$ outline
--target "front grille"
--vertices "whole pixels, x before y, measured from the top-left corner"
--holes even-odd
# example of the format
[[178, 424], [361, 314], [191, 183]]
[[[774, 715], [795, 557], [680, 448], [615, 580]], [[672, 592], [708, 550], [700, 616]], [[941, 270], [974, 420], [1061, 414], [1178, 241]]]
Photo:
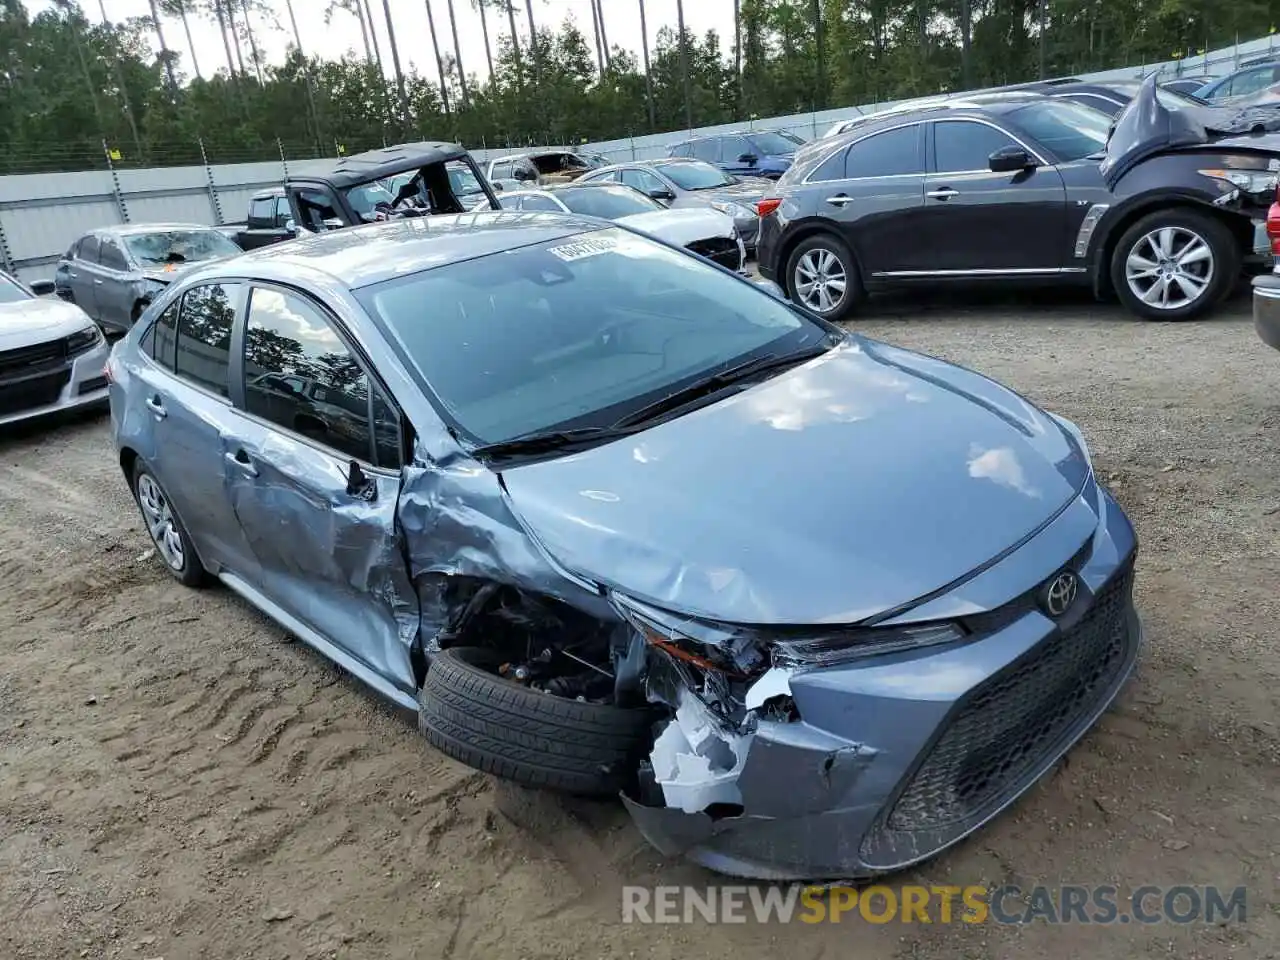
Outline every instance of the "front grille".
[[11, 414], [55, 403], [70, 379], [70, 366], [65, 338], [51, 342], [0, 352], [0, 415]]
[[692, 252], [712, 260], [720, 265], [736, 271], [740, 268], [740, 256], [737, 241], [727, 238], [711, 238], [692, 242], [686, 246]]
[[108, 386], [108, 379], [104, 376], [100, 376], [83, 381], [78, 387], [77, 394], [82, 395], [103, 389]]
[[894, 805], [886, 826], [891, 831], [939, 830], [980, 817], [1037, 767], [1060, 739], [1106, 695], [1127, 658], [1127, 613], [1132, 587], [1132, 560], [1095, 597], [1091, 606], [1071, 629], [1057, 633], [970, 695]]

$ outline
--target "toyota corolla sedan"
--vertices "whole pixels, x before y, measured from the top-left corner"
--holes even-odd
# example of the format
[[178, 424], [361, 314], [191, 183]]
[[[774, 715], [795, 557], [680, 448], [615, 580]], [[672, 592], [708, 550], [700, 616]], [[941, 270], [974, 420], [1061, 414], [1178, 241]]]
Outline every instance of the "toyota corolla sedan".
[[109, 349], [99, 328], [77, 307], [46, 296], [54, 290], [51, 281], [37, 281], [31, 287], [0, 271], [0, 425], [86, 407], [102, 407], [107, 401], [107, 383], [103, 372]]
[[215, 578], [394, 702], [416, 710], [429, 742], [460, 761], [529, 786], [620, 797], [652, 844], [729, 874], [777, 879], [865, 877], [922, 861], [973, 832], [1024, 793], [1102, 714], [1133, 670], [1141, 635], [1132, 599], [1136, 537], [1124, 513], [1096, 479], [1079, 429], [977, 373], [844, 331], [691, 254], [623, 226], [568, 215], [495, 212], [394, 222], [274, 245], [186, 276], [161, 295], [111, 355], [111, 411], [121, 467], [167, 571], [187, 585]]

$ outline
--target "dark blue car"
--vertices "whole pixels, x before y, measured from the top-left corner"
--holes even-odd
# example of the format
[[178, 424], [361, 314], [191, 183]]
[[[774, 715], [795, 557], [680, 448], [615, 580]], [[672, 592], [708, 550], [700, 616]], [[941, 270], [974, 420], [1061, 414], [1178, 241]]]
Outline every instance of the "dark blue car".
[[789, 169], [796, 150], [805, 142], [792, 134], [784, 132], [758, 132], [738, 132], [693, 139], [674, 146], [669, 152], [669, 156], [686, 158], [690, 157], [711, 163], [731, 174], [764, 177], [776, 180]]

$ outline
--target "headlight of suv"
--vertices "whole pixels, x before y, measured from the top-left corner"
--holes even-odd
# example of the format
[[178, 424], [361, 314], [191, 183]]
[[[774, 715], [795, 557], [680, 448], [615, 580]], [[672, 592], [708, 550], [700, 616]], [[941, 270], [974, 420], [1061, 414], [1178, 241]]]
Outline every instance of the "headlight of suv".
[[796, 667], [826, 667], [873, 657], [959, 641], [970, 635], [961, 625], [947, 621], [932, 622], [894, 627], [842, 628], [810, 628], [801, 633], [794, 628], [743, 628], [697, 621], [662, 611], [615, 593], [614, 606], [650, 645], [697, 666], [748, 676], [771, 664]]
[[710, 205], [714, 209], [732, 218], [737, 219], [747, 216], [747, 212], [745, 208], [736, 203], [729, 201], [712, 201]]
[[1275, 172], [1234, 169], [1202, 169], [1197, 172], [1204, 176], [1227, 183], [1248, 194], [1261, 195], [1274, 195], [1280, 179]]
[[98, 346], [104, 342], [104, 337], [99, 327], [95, 323], [68, 336], [66, 341], [68, 353], [74, 355], [85, 352]]

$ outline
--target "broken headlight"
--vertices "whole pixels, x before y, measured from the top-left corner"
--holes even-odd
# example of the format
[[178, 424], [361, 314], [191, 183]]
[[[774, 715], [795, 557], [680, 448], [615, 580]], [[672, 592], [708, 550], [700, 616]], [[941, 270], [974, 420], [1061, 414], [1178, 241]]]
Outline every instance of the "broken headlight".
[[781, 638], [775, 637], [770, 640], [776, 662], [783, 665], [821, 667], [958, 641], [968, 635], [960, 625], [949, 622], [936, 622], [896, 627], [855, 628], [803, 637]]
[[1280, 180], [1275, 172], [1256, 170], [1232, 169], [1202, 169], [1197, 171], [1201, 175], [1229, 184], [1245, 193], [1253, 195], [1273, 195]]
[[816, 629], [802, 634], [794, 628], [753, 628], [713, 624], [659, 610], [614, 593], [614, 606], [640, 633], [648, 644], [694, 666], [744, 677], [752, 676], [771, 664], [799, 667], [822, 667], [957, 641], [968, 636], [964, 628], [954, 622], [938, 622], [892, 627]]

